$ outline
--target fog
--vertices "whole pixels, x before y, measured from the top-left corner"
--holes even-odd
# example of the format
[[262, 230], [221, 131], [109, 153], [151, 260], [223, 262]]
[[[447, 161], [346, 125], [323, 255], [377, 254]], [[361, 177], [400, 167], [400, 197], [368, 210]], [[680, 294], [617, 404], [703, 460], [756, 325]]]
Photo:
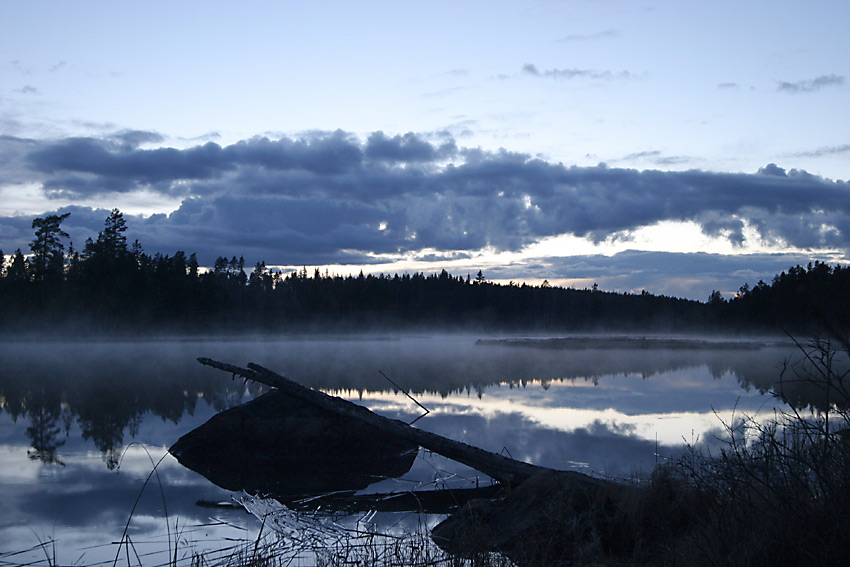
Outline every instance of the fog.
[[717, 378], [728, 373], [744, 374], [743, 383], [765, 391], [777, 381], [782, 362], [794, 353], [792, 346], [770, 343], [759, 349], [685, 348], [594, 348], [570, 349], [534, 348], [534, 343], [512, 347], [509, 342], [479, 341], [480, 335], [350, 335], [300, 338], [265, 336], [229, 338], [160, 338], [136, 340], [97, 340], [72, 342], [52, 340], [5, 341], [0, 347], [3, 364], [0, 386], [7, 388], [14, 383], [65, 383], [80, 386], [106, 375], [121, 376], [128, 385], [140, 378], [148, 389], [153, 385], [173, 387], [209, 381], [211, 370], [200, 366], [195, 359], [206, 357], [241, 366], [253, 361], [305, 385], [328, 390], [385, 391], [394, 389], [381, 372], [408, 391], [449, 393], [503, 383], [521, 384], [535, 381], [570, 380], [594, 380], [607, 375], [639, 375], [645, 378], [677, 369], [706, 365]]

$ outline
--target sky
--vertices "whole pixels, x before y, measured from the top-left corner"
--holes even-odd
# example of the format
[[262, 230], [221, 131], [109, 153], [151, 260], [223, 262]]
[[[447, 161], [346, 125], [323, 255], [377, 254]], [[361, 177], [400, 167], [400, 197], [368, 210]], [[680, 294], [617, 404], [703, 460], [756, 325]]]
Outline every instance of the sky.
[[715, 288], [727, 295], [796, 265], [818, 260], [833, 264], [850, 262], [850, 40], [846, 32], [850, 2], [695, 2], [620, 0], [417, 2], [58, 2], [5, 0], [0, 3], [0, 250], [29, 252], [34, 217], [71, 212], [62, 225], [77, 250], [98, 233], [111, 208], [124, 212], [130, 241], [138, 239], [147, 253], [193, 252], [208, 267], [219, 256], [243, 256], [248, 267], [259, 261], [288, 270], [304, 267], [340, 274], [438, 272], [508, 281], [632, 292], [644, 291], [705, 301]]

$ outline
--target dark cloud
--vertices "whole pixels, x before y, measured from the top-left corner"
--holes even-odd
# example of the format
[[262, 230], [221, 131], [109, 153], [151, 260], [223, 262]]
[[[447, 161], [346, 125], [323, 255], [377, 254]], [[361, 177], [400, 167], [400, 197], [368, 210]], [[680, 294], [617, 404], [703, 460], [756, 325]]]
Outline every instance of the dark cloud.
[[780, 81], [776, 89], [781, 92], [794, 93], [792, 94], [815, 92], [825, 88], [841, 86], [845, 83], [846, 77], [839, 75], [832, 74], [828, 75], [823, 75], [811, 80], [804, 80], [793, 82]]
[[[183, 149], [144, 146], [161, 142], [157, 133], [128, 131], [101, 138], [71, 138], [53, 141], [0, 137], [0, 155], [7, 159], [3, 183], [39, 183], [48, 196], [72, 199], [99, 197], [144, 190], [182, 198], [184, 203], [171, 214], [130, 221], [143, 245], [168, 253], [180, 248], [203, 253], [205, 263], [219, 255], [242, 254], [274, 264], [363, 262], [377, 254], [464, 254], [488, 247], [513, 252], [544, 237], [570, 233], [599, 241], [662, 221], [694, 221], [707, 233], [741, 244], [746, 226], [755, 228], [767, 240], [794, 247], [847, 249], [850, 237], [850, 186], [770, 163], [755, 174], [624, 169], [605, 166], [569, 167], [519, 153], [458, 147], [448, 135], [433, 137], [412, 133], [390, 136], [378, 131], [364, 141], [344, 132], [312, 132], [296, 138], [254, 138], [225, 146], [211, 142]], [[67, 223], [78, 223], [80, 233], [96, 234], [107, 211], [76, 210]], [[20, 234], [31, 218], [18, 228], [16, 219], [1, 219], [0, 245], [8, 251], [22, 245]], [[634, 159], [671, 160], [651, 150], [630, 156]]]
[[438, 148], [413, 133], [409, 133], [388, 138], [384, 133], [379, 131], [369, 136], [365, 151], [367, 156], [372, 159], [398, 163], [407, 162], [413, 163], [428, 162], [449, 158], [456, 156], [458, 149], [453, 140]]
[[774, 163], [771, 163], [766, 166], [758, 170], [758, 174], [779, 177], [787, 177], [786, 170], [778, 166]]
[[633, 74], [627, 71], [623, 71], [616, 73], [609, 71], [604, 71], [585, 69], [553, 69], [540, 71], [534, 64], [524, 64], [522, 70], [523, 74], [539, 77], [544, 77], [558, 79], [571, 79], [578, 78], [601, 79], [607, 80], [614, 79], [625, 79], [634, 78]]
[[45, 189], [64, 196], [70, 196], [113, 191], [125, 192], [147, 186], [166, 191], [174, 184], [186, 180], [204, 180], [232, 168], [224, 157], [220, 146], [210, 143], [185, 150], [170, 148], [161, 148], [150, 150], [138, 150], [127, 141], [139, 141], [131, 136], [115, 140], [108, 140], [89, 138], [70, 138], [50, 145], [29, 155], [29, 160], [34, 170], [57, 176], [45, 182]]

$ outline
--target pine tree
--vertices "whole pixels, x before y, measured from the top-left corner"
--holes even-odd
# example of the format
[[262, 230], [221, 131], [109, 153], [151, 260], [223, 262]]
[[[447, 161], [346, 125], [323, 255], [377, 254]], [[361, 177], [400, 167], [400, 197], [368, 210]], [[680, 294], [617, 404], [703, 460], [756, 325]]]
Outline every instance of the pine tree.
[[51, 215], [41, 218], [35, 218], [32, 222], [32, 228], [36, 230], [35, 239], [29, 246], [33, 253], [31, 264], [33, 279], [40, 281], [54, 281], [61, 280], [64, 270], [64, 246], [62, 242], [62, 238], [69, 238], [69, 235], [60, 228], [60, 224], [71, 214], [66, 213], [61, 215]]
[[29, 281], [29, 270], [30, 272], [29, 262], [27, 261], [19, 247], [13, 256], [11, 263], [6, 272], [6, 278], [10, 281], [16, 283], [21, 283]]

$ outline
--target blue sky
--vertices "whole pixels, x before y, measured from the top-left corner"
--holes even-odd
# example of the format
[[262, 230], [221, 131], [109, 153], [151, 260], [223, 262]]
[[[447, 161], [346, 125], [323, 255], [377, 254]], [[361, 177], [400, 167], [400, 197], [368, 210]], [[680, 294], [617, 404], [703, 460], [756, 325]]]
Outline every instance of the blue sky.
[[549, 2], [144, 2], [25, 2], [6, 0], [0, 12], [0, 249], [28, 248], [33, 216], [71, 211], [63, 225], [78, 248], [101, 228], [109, 208], [119, 208], [127, 216], [130, 238], [138, 238], [148, 253], [195, 252], [208, 265], [220, 254], [286, 267], [317, 266], [335, 272], [483, 271], [490, 279], [551, 283], [625, 291], [648, 291], [705, 300], [713, 288], [726, 293], [812, 259], [846, 263], [850, 238], [850, 63], [849, 4], [841, 2], [677, 2], [600, 0]]

